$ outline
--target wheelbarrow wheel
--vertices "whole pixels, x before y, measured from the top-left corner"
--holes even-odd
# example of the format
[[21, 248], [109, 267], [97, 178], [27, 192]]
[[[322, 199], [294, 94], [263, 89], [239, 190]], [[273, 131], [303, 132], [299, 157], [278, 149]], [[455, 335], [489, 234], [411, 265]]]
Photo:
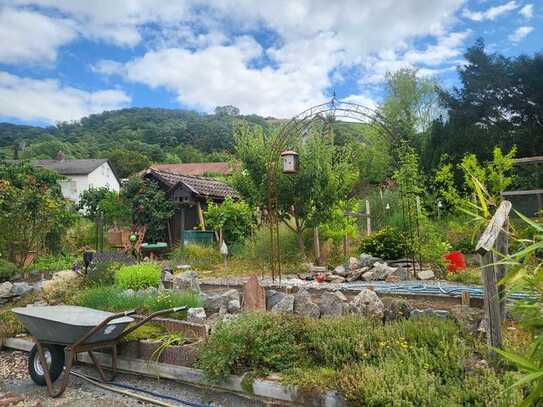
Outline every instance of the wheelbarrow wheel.
[[[56, 345], [42, 345], [43, 352], [48, 365], [51, 382], [55, 382], [62, 373], [65, 361], [64, 347]], [[45, 371], [40, 361], [36, 345], [34, 345], [29, 355], [28, 362], [28, 368], [30, 376], [35, 383], [40, 386], [46, 386]]]

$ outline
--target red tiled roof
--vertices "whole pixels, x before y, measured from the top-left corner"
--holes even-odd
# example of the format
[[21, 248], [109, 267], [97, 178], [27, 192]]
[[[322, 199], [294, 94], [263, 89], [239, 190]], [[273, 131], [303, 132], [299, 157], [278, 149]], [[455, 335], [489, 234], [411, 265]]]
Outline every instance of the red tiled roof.
[[205, 163], [194, 163], [172, 164], [154, 164], [149, 168], [161, 171], [165, 171], [176, 174], [194, 176], [199, 176], [211, 173], [223, 175], [229, 175], [233, 172], [231, 166], [226, 162], [209, 162]]

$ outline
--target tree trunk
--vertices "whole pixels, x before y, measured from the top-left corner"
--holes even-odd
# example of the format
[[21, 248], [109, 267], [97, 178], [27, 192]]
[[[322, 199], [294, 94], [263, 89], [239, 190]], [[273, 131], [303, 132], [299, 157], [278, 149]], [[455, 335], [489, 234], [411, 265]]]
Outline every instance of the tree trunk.
[[317, 265], [321, 266], [321, 261], [320, 242], [318, 229], [316, 226], [314, 229], [314, 240], [313, 238], [314, 244], [314, 253]]
[[296, 231], [297, 240], [300, 253], [305, 260], [305, 245], [303, 237], [303, 229], [300, 224], [299, 218], [294, 214], [293, 216], [295, 221]]

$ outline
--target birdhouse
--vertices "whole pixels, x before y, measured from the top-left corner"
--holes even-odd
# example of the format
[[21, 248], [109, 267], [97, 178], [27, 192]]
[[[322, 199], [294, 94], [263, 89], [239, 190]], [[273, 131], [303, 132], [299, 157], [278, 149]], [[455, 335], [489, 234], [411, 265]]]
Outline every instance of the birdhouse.
[[283, 166], [283, 173], [288, 174], [296, 173], [298, 171], [299, 161], [299, 156], [296, 152], [291, 150], [287, 150], [282, 152], [281, 154]]

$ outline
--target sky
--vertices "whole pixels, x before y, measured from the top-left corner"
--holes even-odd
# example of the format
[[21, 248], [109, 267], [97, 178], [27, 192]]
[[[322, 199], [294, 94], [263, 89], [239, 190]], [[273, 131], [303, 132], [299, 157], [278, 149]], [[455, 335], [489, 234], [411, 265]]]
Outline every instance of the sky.
[[463, 52], [482, 36], [488, 50], [510, 56], [540, 52], [543, 48], [543, 0], [266, 0], [0, 0], [0, 121], [44, 126], [63, 121], [74, 121], [93, 113], [128, 107], [180, 108], [212, 113], [216, 106], [235, 105], [242, 113], [287, 118], [330, 99], [333, 92], [340, 99], [375, 107], [383, 98], [385, 74], [403, 68], [417, 69], [420, 77], [433, 77], [448, 89], [458, 84], [457, 69], [464, 64]]

